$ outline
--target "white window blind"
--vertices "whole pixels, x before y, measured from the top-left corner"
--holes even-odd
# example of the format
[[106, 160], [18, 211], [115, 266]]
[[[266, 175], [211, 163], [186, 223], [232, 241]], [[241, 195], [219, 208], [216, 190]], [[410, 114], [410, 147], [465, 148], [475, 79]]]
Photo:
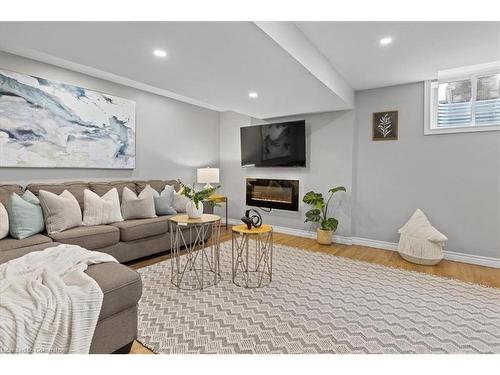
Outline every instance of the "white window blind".
[[500, 124], [500, 74], [495, 74], [484, 76], [477, 78], [477, 91], [475, 105], [475, 122], [477, 126], [485, 125]]
[[445, 83], [440, 83], [438, 86], [438, 90], [437, 127], [463, 126], [469, 126], [472, 121], [472, 85], [470, 80], [466, 80], [464, 81], [460, 81]]

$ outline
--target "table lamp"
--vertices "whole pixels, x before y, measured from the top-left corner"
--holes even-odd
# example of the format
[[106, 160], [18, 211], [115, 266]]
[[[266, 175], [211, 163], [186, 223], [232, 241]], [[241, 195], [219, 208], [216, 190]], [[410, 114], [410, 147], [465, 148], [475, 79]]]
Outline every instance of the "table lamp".
[[213, 183], [219, 183], [219, 168], [213, 168], [208, 167], [204, 168], [198, 168], [197, 171], [197, 182], [199, 183], [203, 183], [207, 184], [203, 187], [206, 188], [212, 188], [214, 187], [210, 184]]

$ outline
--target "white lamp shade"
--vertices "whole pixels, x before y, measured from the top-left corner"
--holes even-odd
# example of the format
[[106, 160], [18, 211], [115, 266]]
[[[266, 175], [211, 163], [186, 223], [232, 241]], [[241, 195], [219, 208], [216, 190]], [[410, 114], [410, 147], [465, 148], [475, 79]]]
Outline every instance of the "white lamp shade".
[[197, 182], [200, 183], [204, 183], [208, 184], [213, 183], [219, 183], [219, 168], [198, 168], [197, 171]]

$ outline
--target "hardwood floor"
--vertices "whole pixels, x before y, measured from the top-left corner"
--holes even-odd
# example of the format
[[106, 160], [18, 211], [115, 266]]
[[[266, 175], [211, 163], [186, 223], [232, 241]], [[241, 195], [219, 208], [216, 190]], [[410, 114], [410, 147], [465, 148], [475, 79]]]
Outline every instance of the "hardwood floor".
[[[315, 240], [311, 239], [278, 233], [274, 233], [274, 243], [308, 250], [321, 252], [348, 258], [367, 262], [440, 276], [483, 285], [491, 287], [500, 288], [500, 269], [492, 268], [444, 260], [435, 266], [423, 266], [410, 263], [401, 258], [397, 252], [372, 248], [358, 245], [352, 245], [332, 244], [331, 246], [319, 245]], [[141, 268], [170, 258], [170, 254], [162, 254], [150, 257], [128, 263], [129, 266], [135, 269]], [[150, 350], [146, 348], [136, 341], [132, 347], [131, 354], [153, 354]], [[226, 241], [231, 239], [231, 229], [226, 230], [222, 227], [221, 232], [221, 242]]]

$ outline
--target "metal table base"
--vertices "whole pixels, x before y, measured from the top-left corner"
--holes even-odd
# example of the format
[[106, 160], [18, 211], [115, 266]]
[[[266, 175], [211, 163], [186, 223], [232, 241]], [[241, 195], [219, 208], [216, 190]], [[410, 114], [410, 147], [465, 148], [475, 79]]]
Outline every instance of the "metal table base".
[[[171, 264], [171, 282], [177, 287], [181, 289], [192, 290], [200, 290], [217, 284], [220, 279], [220, 218], [218, 221], [205, 223], [193, 223], [185, 225], [176, 222], [170, 221], [171, 244], [172, 257]], [[209, 242], [206, 238], [211, 234]]]
[[232, 279], [233, 283], [239, 286], [247, 288], [256, 288], [268, 285], [272, 280], [272, 262], [273, 240], [273, 231], [262, 234], [255, 234], [251, 235], [232, 232]]

